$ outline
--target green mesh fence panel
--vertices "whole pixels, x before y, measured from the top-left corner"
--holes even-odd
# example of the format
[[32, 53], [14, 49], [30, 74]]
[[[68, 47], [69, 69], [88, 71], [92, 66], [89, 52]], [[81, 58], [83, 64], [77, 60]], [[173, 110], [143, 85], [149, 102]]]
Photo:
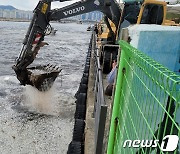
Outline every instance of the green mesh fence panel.
[[[180, 136], [180, 76], [175, 74], [145, 55], [141, 52], [131, 46], [126, 42], [120, 41], [121, 54], [117, 80], [112, 114], [109, 138], [108, 145], [108, 154], [143, 154], [143, 153], [147, 154], [152, 153], [157, 154], [166, 153], [161, 150], [167, 148], [168, 139], [164, 140], [162, 139], [168, 135], [175, 135]], [[180, 146], [178, 143], [177, 149], [170, 153], [178, 154], [180, 150]], [[145, 141], [150, 146], [152, 142], [152, 147], [144, 147]], [[126, 148], [124, 142], [127, 140], [138, 140], [136, 141], [127, 141]], [[133, 148], [133, 142], [135, 147], [137, 148]], [[157, 142], [154, 140], [158, 140]]]

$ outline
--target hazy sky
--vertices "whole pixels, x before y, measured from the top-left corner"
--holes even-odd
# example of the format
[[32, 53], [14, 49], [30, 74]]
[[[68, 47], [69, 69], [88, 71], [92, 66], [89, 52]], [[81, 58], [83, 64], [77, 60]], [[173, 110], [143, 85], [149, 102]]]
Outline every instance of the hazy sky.
[[[11, 5], [17, 8], [17, 9], [26, 10], [33, 10], [37, 4], [39, 0], [0, 0], [0, 5]], [[57, 8], [58, 6], [58, 8], [69, 4], [73, 2], [77, 1], [79, 0], [74, 0], [71, 2], [62, 2], [64, 3], [60, 2], [53, 2], [52, 4], [52, 8]], [[178, 0], [165, 0], [171, 2], [177, 1]], [[118, 1], [120, 0], [116, 0]]]
[[[0, 0], [0, 5], [11, 5], [18, 9], [25, 10], [33, 10], [37, 4], [39, 0]], [[74, 0], [71, 2], [53, 2], [52, 5], [53, 8], [61, 7], [65, 5], [67, 5], [73, 2], [74, 2], [79, 0]]]

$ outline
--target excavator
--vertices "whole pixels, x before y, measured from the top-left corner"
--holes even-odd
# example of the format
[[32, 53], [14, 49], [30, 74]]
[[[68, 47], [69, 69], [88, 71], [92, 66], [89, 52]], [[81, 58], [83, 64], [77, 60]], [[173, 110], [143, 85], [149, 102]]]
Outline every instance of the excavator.
[[[51, 3], [55, 1], [60, 1], [58, 0], [39, 0], [38, 4], [34, 10], [32, 19], [27, 32], [24, 39], [22, 48], [18, 57], [15, 63], [12, 68], [13, 68], [16, 74], [17, 78], [20, 82], [21, 85], [30, 85], [36, 88], [40, 91], [46, 91], [50, 89], [58, 75], [61, 71], [61, 69], [55, 65], [47, 64], [49, 65], [43, 65], [31, 67], [28, 67], [34, 60], [40, 49], [42, 47], [48, 43], [43, 42], [46, 35], [50, 27], [50, 21], [58, 21], [61, 19], [70, 17], [90, 12], [97, 10], [102, 12], [118, 27], [120, 15], [121, 10], [120, 9], [117, 2], [113, 0], [84, 0], [80, 1], [59, 9], [51, 9]], [[61, 3], [67, 0], [60, 0]]]
[[[29, 65], [33, 62], [41, 47], [48, 44], [44, 42], [44, 38], [48, 32], [51, 28], [50, 21], [58, 21], [62, 19], [82, 14], [94, 11], [99, 11], [103, 13], [105, 17], [104, 20], [109, 30], [111, 38], [111, 43], [115, 43], [121, 24], [125, 19], [131, 23], [136, 23], [138, 18], [143, 17], [143, 24], [145, 19], [143, 12], [140, 9], [141, 5], [145, 7], [142, 3], [136, 2], [127, 2], [123, 10], [118, 3], [114, 0], [82, 0], [61, 8], [57, 9], [51, 9], [51, 3], [55, 1], [64, 2], [68, 0], [39, 0], [39, 1], [33, 13], [34, 13], [27, 32], [24, 39], [22, 48], [18, 57], [15, 63], [12, 68], [13, 68], [16, 74], [17, 78], [20, 82], [21, 85], [30, 85], [36, 88], [40, 91], [48, 91], [52, 86], [55, 80], [61, 71], [61, 69], [55, 65], [47, 64], [49, 65], [44, 65], [29, 67]], [[152, 3], [147, 3], [147, 7], [149, 8], [156, 6], [156, 11], [163, 9], [161, 3], [158, 3], [154, 0]], [[163, 11], [161, 11], [160, 20], [156, 14], [156, 18], [159, 20], [155, 20], [153, 24], [161, 24], [164, 18]], [[112, 30], [109, 20], [115, 25], [115, 30]], [[140, 10], [141, 14], [139, 17], [138, 15]], [[34, 70], [38, 70], [36, 73], [34, 73]]]

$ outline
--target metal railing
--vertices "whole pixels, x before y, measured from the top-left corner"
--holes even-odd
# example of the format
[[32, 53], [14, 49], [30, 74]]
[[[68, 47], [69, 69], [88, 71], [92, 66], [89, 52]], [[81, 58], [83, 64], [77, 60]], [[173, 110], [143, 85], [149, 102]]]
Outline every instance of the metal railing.
[[103, 142], [105, 126], [106, 121], [107, 107], [105, 103], [104, 96], [103, 82], [102, 77], [102, 72], [100, 64], [100, 59], [98, 51], [96, 47], [96, 37], [94, 32], [92, 43], [92, 49], [94, 57], [94, 75], [95, 79], [94, 88], [95, 98], [94, 109], [95, 127], [95, 153], [97, 154], [101, 154], [102, 152], [103, 146]]
[[[180, 126], [179, 128], [180, 120], [180, 76], [170, 71], [166, 68], [145, 55], [141, 52], [134, 48], [124, 41], [120, 41], [121, 54], [116, 85], [116, 87], [113, 108], [112, 113], [111, 122], [108, 145], [108, 154], [139, 154], [145, 153], [146, 154], [152, 153], [157, 154], [165, 153], [165, 151], [172, 150], [171, 154], [172, 153], [177, 154], [180, 150], [180, 146], [178, 143], [178, 136], [180, 136]], [[169, 146], [171, 143], [171, 147]]]

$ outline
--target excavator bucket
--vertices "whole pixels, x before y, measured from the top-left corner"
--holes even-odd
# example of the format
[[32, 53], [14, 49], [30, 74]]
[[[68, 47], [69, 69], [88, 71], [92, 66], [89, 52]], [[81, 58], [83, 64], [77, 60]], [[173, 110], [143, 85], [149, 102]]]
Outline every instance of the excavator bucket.
[[35, 87], [40, 91], [48, 91], [52, 86], [55, 80], [61, 71], [61, 70], [58, 66], [54, 65], [53, 65], [47, 64], [49, 65], [40, 66], [42, 65], [38, 66], [27, 68], [28, 74], [29, 74], [28, 77], [29, 82], [26, 84], [28, 84]]

